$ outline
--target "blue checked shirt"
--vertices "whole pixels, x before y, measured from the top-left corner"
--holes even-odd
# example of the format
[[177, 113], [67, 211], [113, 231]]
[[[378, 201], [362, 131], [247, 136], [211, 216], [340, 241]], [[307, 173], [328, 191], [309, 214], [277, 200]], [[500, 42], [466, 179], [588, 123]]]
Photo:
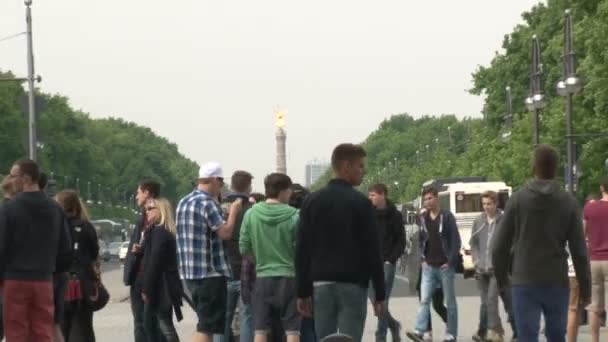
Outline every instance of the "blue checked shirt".
[[181, 279], [193, 280], [219, 276], [231, 277], [231, 271], [224, 251], [223, 242], [215, 232], [225, 223], [219, 205], [210, 195], [205, 192], [196, 189], [181, 200], [176, 209], [177, 233], [177, 248]]

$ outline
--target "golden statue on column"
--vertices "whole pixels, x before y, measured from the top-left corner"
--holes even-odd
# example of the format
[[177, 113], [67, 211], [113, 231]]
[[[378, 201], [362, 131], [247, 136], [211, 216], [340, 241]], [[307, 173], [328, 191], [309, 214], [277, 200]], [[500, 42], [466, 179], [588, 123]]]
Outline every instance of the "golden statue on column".
[[274, 112], [275, 116], [275, 125], [277, 128], [276, 134], [277, 148], [276, 157], [277, 165], [276, 170], [277, 172], [287, 174], [286, 163], [286, 132], [284, 128], [287, 110], [276, 108]]

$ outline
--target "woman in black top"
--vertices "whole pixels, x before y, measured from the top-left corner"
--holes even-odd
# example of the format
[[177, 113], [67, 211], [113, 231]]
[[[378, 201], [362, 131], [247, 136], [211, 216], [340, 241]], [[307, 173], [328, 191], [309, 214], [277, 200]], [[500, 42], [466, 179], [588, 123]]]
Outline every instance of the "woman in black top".
[[176, 227], [171, 206], [167, 199], [152, 199], [146, 203], [145, 208], [148, 222], [150, 222], [151, 227], [145, 231], [143, 247], [144, 255], [142, 260], [143, 264], [144, 279], [142, 295], [145, 304], [144, 311], [144, 329], [149, 342], [162, 341], [161, 333], [167, 342], [178, 342], [179, 338], [173, 323], [173, 309], [179, 322], [182, 318], [181, 309], [183, 292], [178, 270], [176, 242]]
[[69, 281], [65, 292], [64, 313], [62, 328], [65, 341], [72, 342], [95, 342], [95, 336], [93, 325], [93, 310], [89, 307], [87, 299], [93, 292], [93, 286], [97, 278], [96, 269], [99, 253], [99, 245], [96, 230], [90, 222], [85, 208], [76, 192], [72, 190], [66, 190], [58, 193], [55, 198], [65, 212], [68, 219], [73, 250], [73, 260], [69, 270]]

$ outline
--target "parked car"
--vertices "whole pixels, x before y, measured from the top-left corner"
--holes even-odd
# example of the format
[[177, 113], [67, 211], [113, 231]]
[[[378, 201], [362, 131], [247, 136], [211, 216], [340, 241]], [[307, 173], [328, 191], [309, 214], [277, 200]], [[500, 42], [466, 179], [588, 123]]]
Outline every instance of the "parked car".
[[101, 240], [98, 241], [99, 245], [99, 258], [105, 262], [106, 262], [110, 261], [111, 257], [110, 252], [108, 245], [105, 241]]
[[119, 253], [119, 258], [120, 262], [123, 262], [126, 257], [128, 250], [129, 244], [128, 240], [127, 242], [123, 242], [120, 248]]
[[119, 255], [121, 246], [122, 246], [123, 242], [113, 242], [109, 244], [109, 251], [111, 258], [119, 259]]

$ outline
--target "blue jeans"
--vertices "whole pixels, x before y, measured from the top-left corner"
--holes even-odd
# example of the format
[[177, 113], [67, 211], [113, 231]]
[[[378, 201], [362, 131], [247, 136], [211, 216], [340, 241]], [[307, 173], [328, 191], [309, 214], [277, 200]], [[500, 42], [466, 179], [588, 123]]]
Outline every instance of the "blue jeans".
[[513, 308], [519, 340], [526, 342], [537, 342], [539, 333], [541, 312], [545, 320], [545, 334], [548, 341], [555, 342], [565, 342], [565, 338], [567, 327], [567, 322], [569, 295], [569, 287], [527, 285], [525, 286], [512, 286], [512, 292]]
[[436, 288], [440, 285], [443, 291], [445, 299], [447, 303], [447, 334], [456, 338], [458, 335], [458, 311], [454, 283], [455, 271], [450, 267], [443, 269], [423, 264], [422, 268], [421, 291], [421, 301], [416, 320], [416, 331], [420, 333], [425, 332], [428, 327], [428, 323], [430, 319], [430, 307]]
[[[376, 333], [376, 338], [386, 338], [387, 334], [388, 327], [394, 327], [399, 323], [391, 315], [389, 310], [389, 303], [390, 297], [393, 287], [395, 278], [396, 266], [393, 264], [386, 262], [384, 264], [384, 273], [386, 289], [386, 300], [387, 310], [386, 315], [378, 318], [378, 323]], [[370, 300], [373, 303], [375, 300], [375, 292], [372, 286], [370, 286], [369, 294]]]
[[360, 342], [362, 338], [367, 312], [367, 289], [359, 285], [348, 283], [330, 283], [314, 287], [313, 301], [315, 328], [318, 341], [327, 336], [338, 332], [352, 337], [353, 342]]
[[239, 304], [240, 330], [240, 342], [254, 342], [255, 328], [254, 321], [253, 308], [252, 304], [245, 304], [241, 299]]
[[236, 308], [239, 303], [240, 295], [241, 284], [240, 280], [236, 281], [227, 281], [227, 295], [226, 318], [226, 322], [225, 326], [224, 335], [217, 335], [217, 334], [213, 336], [213, 342], [231, 342], [233, 339], [232, 328], [232, 324], [234, 317]]

